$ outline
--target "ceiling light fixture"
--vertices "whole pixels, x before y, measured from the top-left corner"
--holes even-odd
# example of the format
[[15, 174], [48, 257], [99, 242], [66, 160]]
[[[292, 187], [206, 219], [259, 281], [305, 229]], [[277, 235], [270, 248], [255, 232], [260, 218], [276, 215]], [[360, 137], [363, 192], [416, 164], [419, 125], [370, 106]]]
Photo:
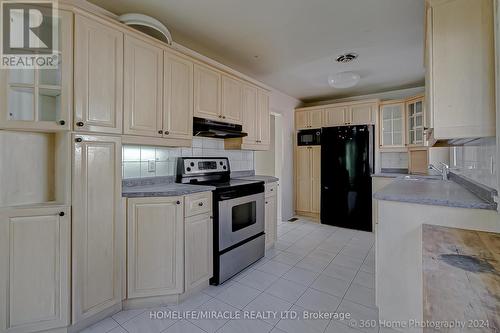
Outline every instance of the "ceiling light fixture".
[[354, 72], [342, 72], [331, 75], [328, 76], [328, 82], [331, 87], [341, 89], [350, 88], [355, 86], [359, 83], [360, 79], [360, 75]]

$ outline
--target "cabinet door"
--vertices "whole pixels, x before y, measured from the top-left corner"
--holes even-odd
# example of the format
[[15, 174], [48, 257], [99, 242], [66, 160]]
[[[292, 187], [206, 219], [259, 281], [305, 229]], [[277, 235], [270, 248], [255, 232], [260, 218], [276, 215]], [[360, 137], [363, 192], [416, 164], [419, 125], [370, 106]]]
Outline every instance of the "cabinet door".
[[[73, 91], [73, 15], [70, 11], [60, 10], [54, 19], [58, 21], [59, 28], [58, 33], [58, 68], [54, 69], [0, 69], [0, 129], [25, 129], [35, 131], [67, 131], [72, 129]], [[41, 26], [40, 34], [46, 33], [45, 29], [51, 25]]]
[[162, 49], [140, 39], [127, 35], [125, 36], [124, 75], [125, 80], [124, 89], [124, 133], [128, 134], [155, 137], [163, 137], [162, 120], [163, 108], [162, 104], [163, 84], [163, 51]]
[[349, 107], [349, 118], [348, 123], [352, 125], [358, 125], [373, 124], [375, 121], [374, 116], [375, 106], [371, 104], [367, 104], [363, 105], [355, 105]]
[[202, 214], [186, 219], [185, 228], [185, 287], [186, 291], [196, 287], [203, 283], [207, 282], [213, 275], [213, 221], [210, 214]]
[[323, 125], [323, 110], [319, 109], [321, 110], [313, 110], [309, 111], [309, 126], [312, 128], [321, 128]]
[[272, 247], [275, 242], [277, 238], [277, 196], [273, 195], [265, 199], [265, 240], [266, 248]]
[[394, 104], [382, 105], [380, 111], [380, 120], [381, 124], [380, 139], [380, 145], [383, 147], [404, 147], [406, 134], [405, 133], [405, 104], [403, 103]]
[[243, 106], [242, 104], [243, 127], [243, 131], [249, 135], [243, 138], [244, 143], [252, 144], [256, 144], [259, 137], [258, 126], [257, 127], [258, 111], [257, 105], [258, 103], [258, 92], [257, 88], [248, 85], [244, 85], [242, 90]]
[[189, 60], [185, 58], [164, 52], [164, 77], [163, 130], [164, 136], [168, 138], [185, 139], [192, 139], [193, 109], [193, 63]]
[[242, 83], [238, 80], [229, 76], [223, 75], [222, 78], [222, 117], [223, 121], [231, 123], [240, 124], [242, 123]]
[[70, 258], [70, 209], [66, 207], [52, 208], [18, 209], [0, 214], [0, 332], [30, 332], [53, 329], [67, 326], [69, 322]]
[[311, 208], [311, 197], [312, 193], [311, 172], [310, 147], [306, 146], [301, 146], [296, 148], [296, 192], [295, 190], [296, 197], [296, 211], [310, 212]]
[[324, 127], [330, 127], [344, 125], [348, 122], [347, 115], [347, 111], [348, 113], [347, 107], [332, 107], [330, 108], [326, 108], [324, 111]]
[[270, 123], [269, 100], [269, 95], [265, 92], [259, 89], [258, 98], [258, 125], [260, 129], [259, 131], [260, 133], [259, 140], [259, 144], [266, 145], [270, 145]]
[[140, 198], [128, 199], [127, 207], [128, 243], [128, 265], [127, 269], [128, 283], [128, 297], [131, 298], [179, 294], [183, 292], [183, 275], [184, 258], [183, 254], [184, 244], [183, 197], [177, 197], [157, 198]]
[[309, 111], [296, 111], [295, 114], [295, 128], [298, 130], [305, 129], [309, 128]]
[[106, 133], [122, 133], [123, 93], [123, 33], [104, 22], [79, 15], [75, 15], [75, 64], [74, 68], [75, 78], [74, 82], [75, 100], [75, 108], [74, 127], [76, 131], [90, 131]]
[[321, 201], [320, 197], [321, 193], [321, 146], [313, 146], [310, 150], [311, 175], [311, 213], [320, 213], [320, 207]]
[[215, 120], [221, 120], [222, 116], [221, 111], [221, 74], [218, 72], [202, 65], [194, 64], [194, 116], [197, 117]]
[[408, 126], [408, 144], [412, 146], [423, 146], [425, 142], [424, 141], [424, 136], [425, 126], [424, 128], [425, 120], [424, 103], [423, 98], [419, 98], [407, 102], [406, 106], [407, 110]]
[[74, 139], [72, 193], [73, 211], [73, 248], [72, 252], [73, 278], [73, 323], [87, 318], [121, 302], [121, 263], [124, 255], [123, 250], [123, 234], [124, 222], [121, 216], [121, 139], [116, 137], [75, 135]]

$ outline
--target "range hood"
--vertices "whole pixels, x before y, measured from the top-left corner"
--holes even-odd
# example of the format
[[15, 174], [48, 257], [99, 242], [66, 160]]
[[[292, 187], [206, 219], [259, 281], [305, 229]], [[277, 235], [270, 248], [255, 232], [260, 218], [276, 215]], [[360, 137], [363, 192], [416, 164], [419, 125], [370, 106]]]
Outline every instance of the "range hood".
[[227, 139], [232, 138], [239, 138], [247, 136], [247, 133], [243, 132], [241, 125], [232, 124], [210, 120], [207, 119], [194, 117], [193, 122], [193, 135], [196, 136], [208, 137], [217, 138]]

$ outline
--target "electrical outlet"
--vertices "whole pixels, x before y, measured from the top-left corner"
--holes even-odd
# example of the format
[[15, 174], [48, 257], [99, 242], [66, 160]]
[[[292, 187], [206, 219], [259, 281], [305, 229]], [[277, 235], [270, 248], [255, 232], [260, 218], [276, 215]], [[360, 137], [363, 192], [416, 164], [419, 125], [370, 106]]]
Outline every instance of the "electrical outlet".
[[156, 170], [156, 162], [153, 160], [149, 160], [148, 163], [148, 172], [155, 172]]

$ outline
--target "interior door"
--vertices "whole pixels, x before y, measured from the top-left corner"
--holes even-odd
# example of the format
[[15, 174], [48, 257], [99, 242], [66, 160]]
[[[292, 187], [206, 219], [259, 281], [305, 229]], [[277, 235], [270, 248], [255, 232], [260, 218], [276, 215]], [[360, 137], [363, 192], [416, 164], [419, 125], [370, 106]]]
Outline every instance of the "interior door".
[[75, 115], [74, 119], [75, 131], [91, 131], [122, 134], [123, 94], [123, 33], [103, 21], [91, 19], [77, 14], [75, 18], [74, 83]]
[[162, 123], [163, 107], [162, 103], [163, 85], [163, 50], [156, 46], [140, 39], [126, 35], [125, 40], [124, 74], [125, 82], [124, 89], [125, 93], [124, 98], [124, 133], [128, 134], [155, 137], [163, 137]]
[[183, 139], [192, 139], [193, 117], [193, 63], [188, 59], [165, 52], [164, 55], [164, 79], [163, 128], [164, 136], [168, 138]]

